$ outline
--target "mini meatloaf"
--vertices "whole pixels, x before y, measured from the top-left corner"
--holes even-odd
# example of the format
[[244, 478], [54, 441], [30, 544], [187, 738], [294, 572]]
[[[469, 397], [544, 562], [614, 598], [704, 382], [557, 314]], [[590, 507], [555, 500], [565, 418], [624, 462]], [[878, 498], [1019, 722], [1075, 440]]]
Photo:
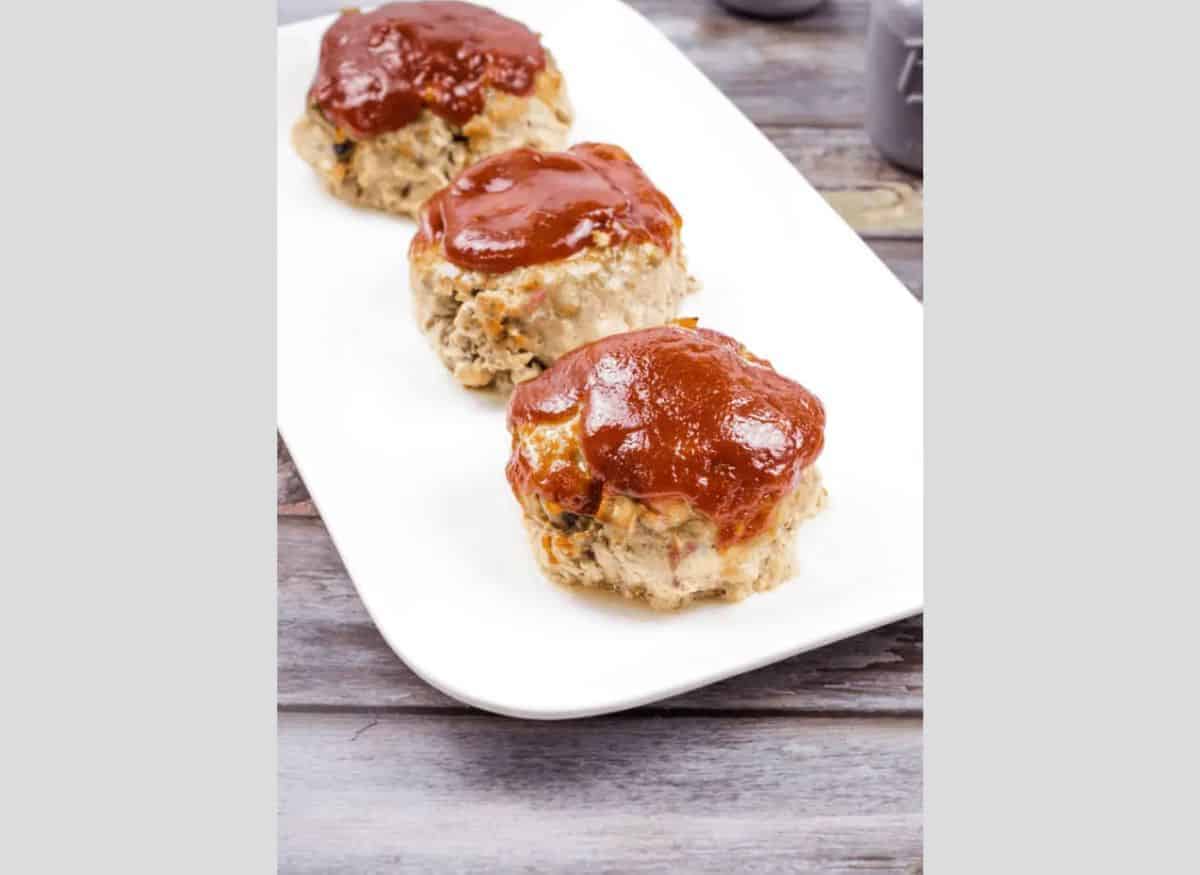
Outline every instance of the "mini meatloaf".
[[553, 149], [564, 147], [573, 115], [562, 76], [536, 34], [523, 25], [484, 8], [463, 2], [405, 2], [387, 4], [369, 12], [345, 10], [323, 36], [317, 73], [309, 93], [307, 110], [293, 129], [293, 144], [302, 158], [312, 165], [331, 193], [354, 204], [412, 217], [423, 201], [450, 182], [456, 173], [486, 156], [520, 146]]
[[613, 145], [586, 143], [555, 154], [520, 148], [485, 160], [460, 175], [451, 186], [431, 198], [421, 212], [420, 227], [410, 247], [411, 282], [418, 321], [445, 364], [463, 386], [478, 388], [491, 386], [503, 391], [534, 377], [565, 353], [583, 344], [611, 334], [666, 323], [676, 315], [681, 299], [695, 286], [687, 271], [680, 233], [683, 221], [668, 198], [657, 189], [625, 151]]
[[516, 387], [507, 409], [513, 449], [506, 473], [520, 506], [535, 555], [546, 575], [561, 583], [609, 589], [658, 609], [675, 609], [705, 597], [734, 601], [777, 584], [788, 576], [795, 528], [821, 508], [826, 494], [814, 462], [823, 447], [825, 413], [819, 399], [724, 334], [677, 324], [610, 336], [569, 353], [538, 378]]

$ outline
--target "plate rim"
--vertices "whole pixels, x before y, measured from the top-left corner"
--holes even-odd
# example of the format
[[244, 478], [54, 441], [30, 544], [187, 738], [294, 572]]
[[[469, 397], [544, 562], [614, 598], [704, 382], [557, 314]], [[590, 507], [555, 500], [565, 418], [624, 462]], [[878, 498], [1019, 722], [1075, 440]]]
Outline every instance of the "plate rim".
[[[598, 716], [622, 711], [671, 698], [731, 677], [737, 676], [919, 614], [924, 611], [924, 586], [915, 602], [860, 622], [839, 626], [798, 645], [778, 648], [765, 655], [757, 656], [660, 689], [623, 696], [613, 696], [586, 706], [558, 707], [510, 702], [459, 686], [443, 677], [434, 669], [407, 652], [386, 625], [379, 622], [370, 597], [359, 584], [351, 569], [352, 559], [342, 551], [335, 527], [321, 514], [320, 519], [373, 625], [396, 656], [424, 682], [446, 695], [469, 706], [507, 717], [545, 721], [558, 721]], [[611, 8], [636, 18], [639, 26], [652, 33], [659, 45], [684, 63], [705, 86], [710, 97], [715, 97], [732, 109], [741, 125], [751, 131], [759, 141], [766, 144], [789, 173], [805, 185], [812, 185], [778, 148], [700, 68], [640, 11], [619, 0], [600, 0]], [[330, 13], [277, 26], [277, 34], [294, 29], [316, 28], [319, 23], [332, 22], [341, 13]], [[276, 409], [277, 430], [289, 447], [286, 427]], [[305, 483], [303, 461], [293, 454], [292, 460]], [[905, 290], [905, 297], [923, 314], [922, 303]], [[864, 244], [865, 253], [879, 261], [879, 256]], [[320, 511], [318, 497], [310, 491], [310, 499]], [[845, 222], [826, 204], [837, 220]]]

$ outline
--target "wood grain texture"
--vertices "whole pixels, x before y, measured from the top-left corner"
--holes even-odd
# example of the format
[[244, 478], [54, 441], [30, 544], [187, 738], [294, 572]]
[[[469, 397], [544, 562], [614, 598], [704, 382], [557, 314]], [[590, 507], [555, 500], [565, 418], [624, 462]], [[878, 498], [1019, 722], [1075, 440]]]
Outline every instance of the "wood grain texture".
[[920, 239], [923, 232], [923, 180], [918, 176], [889, 164], [881, 158], [862, 129], [834, 130], [769, 126], [762, 130], [790, 161], [860, 235], [869, 241], [898, 238]]
[[766, 125], [759, 128], [815, 187], [825, 190], [834, 190], [874, 183], [901, 182], [918, 186], [922, 177], [889, 163], [882, 158], [862, 129], [830, 129]]
[[[369, 618], [320, 519], [284, 518], [279, 520], [278, 683], [279, 705], [286, 709], [371, 709], [458, 708], [457, 703], [417, 678], [389, 648]], [[652, 713], [695, 710], [749, 710], [805, 714], [856, 713], [919, 714], [922, 706], [922, 621], [918, 616], [641, 709]]]
[[780, 719], [682, 716], [647, 719], [610, 718], [547, 724], [465, 715], [284, 715], [279, 716], [280, 869], [288, 873], [381, 872], [741, 872], [904, 873], [917, 864], [921, 853], [921, 724], [909, 718]]
[[867, 3], [844, 0], [826, 3], [811, 15], [785, 22], [766, 22], [733, 15], [714, 2], [681, 3], [676, 0], [629, 0], [630, 4], [651, 20], [761, 129], [858, 232], [866, 237], [921, 237], [923, 222], [923, 184], [919, 176], [888, 164], [878, 155], [862, 128], [865, 110], [864, 55]]
[[282, 516], [292, 516], [313, 517], [317, 516], [317, 512], [310, 498], [306, 487], [284, 441], [277, 433], [277, 511]]
[[787, 21], [766, 22], [731, 14], [712, 0], [629, 0], [629, 4], [648, 18], [753, 121], [761, 125], [800, 125], [814, 127], [861, 127], [864, 116], [865, 37], [867, 18], [867, 0], [830, 0], [809, 16]]
[[877, 256], [883, 261], [918, 300], [923, 300], [923, 240], [882, 239], [869, 241], [871, 247]]

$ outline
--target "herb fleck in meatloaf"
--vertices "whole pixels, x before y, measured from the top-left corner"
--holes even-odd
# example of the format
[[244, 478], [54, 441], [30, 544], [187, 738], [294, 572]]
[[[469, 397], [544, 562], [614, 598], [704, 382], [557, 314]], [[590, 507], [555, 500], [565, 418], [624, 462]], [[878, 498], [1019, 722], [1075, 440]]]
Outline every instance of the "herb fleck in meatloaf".
[[318, 70], [309, 94], [307, 110], [293, 129], [293, 144], [302, 158], [312, 165], [332, 194], [354, 204], [412, 217], [425, 199], [449, 183], [456, 173], [483, 158], [521, 145], [553, 150], [564, 146], [573, 115], [562, 75], [536, 35], [521, 24], [473, 4], [457, 2], [390, 3], [370, 12], [346, 10], [323, 36]]
[[609, 589], [659, 609], [675, 609], [704, 597], [735, 601], [787, 579], [796, 527], [821, 509], [826, 493], [814, 463], [823, 446], [825, 415], [820, 400], [725, 335], [674, 324], [605, 338], [566, 355], [541, 376], [517, 387], [509, 403], [508, 422], [513, 447], [506, 474], [517, 498], [537, 561], [548, 576], [561, 583]]
[[682, 298], [696, 287], [689, 276], [680, 235], [682, 221], [672, 204], [621, 148], [604, 144], [580, 144], [566, 152], [546, 153], [523, 148], [489, 158], [460, 175], [451, 186], [434, 196], [421, 211], [420, 228], [410, 248], [410, 270], [417, 320], [441, 358], [462, 385], [475, 388], [489, 386], [505, 391], [535, 376], [574, 347], [611, 334], [666, 323], [676, 316]]

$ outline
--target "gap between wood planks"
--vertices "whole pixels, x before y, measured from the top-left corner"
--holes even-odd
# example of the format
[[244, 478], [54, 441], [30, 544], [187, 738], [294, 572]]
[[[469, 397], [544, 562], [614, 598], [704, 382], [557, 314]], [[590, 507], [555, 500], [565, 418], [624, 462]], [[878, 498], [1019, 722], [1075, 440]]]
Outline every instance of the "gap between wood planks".
[[[586, 717], [561, 720], [539, 720], [526, 722], [570, 724], [599, 719], [614, 720], [664, 719], [681, 720], [770, 719], [841, 720], [848, 722], [873, 722], [878, 721], [923, 722], [922, 709], [873, 710], [869, 711], [845, 709], [761, 708], [665, 707], [647, 705], [630, 709]], [[277, 713], [296, 715], [359, 715], [367, 719], [379, 716], [406, 716], [500, 718], [518, 720], [470, 706], [435, 706], [429, 705], [395, 706], [341, 705], [286, 703], [277, 706]]]
[[677, 872], [685, 848], [688, 871], [729, 872], [731, 859], [740, 871], [910, 872], [921, 858], [921, 726], [917, 720], [762, 720], [730, 715], [705, 720], [663, 720], [602, 717], [556, 725], [535, 721], [504, 721], [459, 715], [410, 719], [387, 715], [280, 715], [279, 773], [281, 870], [290, 872], [379, 871], [558, 871]]

